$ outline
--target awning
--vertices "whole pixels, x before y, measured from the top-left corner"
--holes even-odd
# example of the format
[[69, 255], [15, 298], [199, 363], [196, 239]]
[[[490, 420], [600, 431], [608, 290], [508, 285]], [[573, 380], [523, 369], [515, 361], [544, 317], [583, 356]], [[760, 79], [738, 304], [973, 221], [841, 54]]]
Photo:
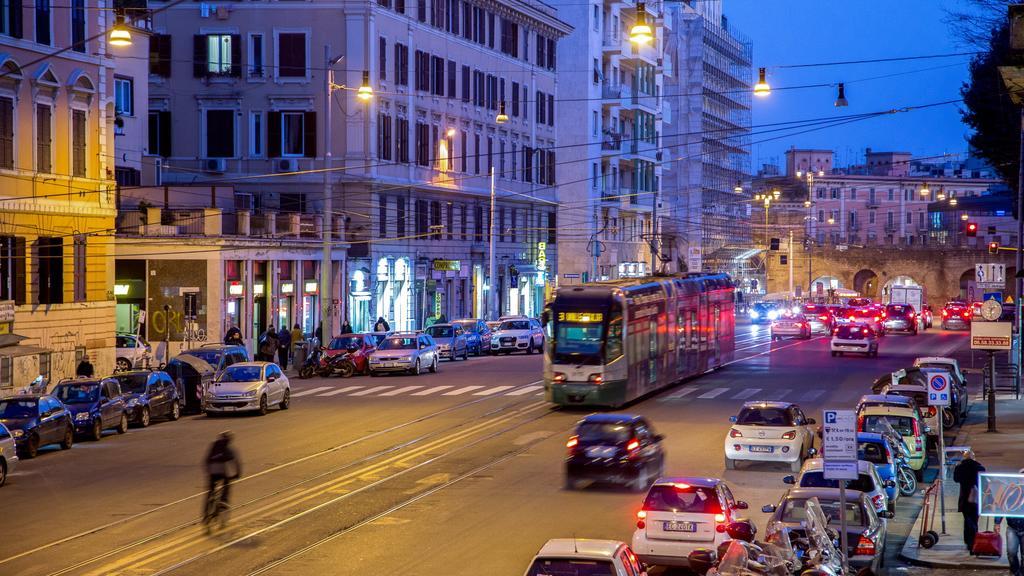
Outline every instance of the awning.
[[0, 356], [10, 358], [43, 354], [53, 352], [49, 349], [35, 346], [25, 345], [14, 345], [10, 346], [4, 346], [0, 347]]

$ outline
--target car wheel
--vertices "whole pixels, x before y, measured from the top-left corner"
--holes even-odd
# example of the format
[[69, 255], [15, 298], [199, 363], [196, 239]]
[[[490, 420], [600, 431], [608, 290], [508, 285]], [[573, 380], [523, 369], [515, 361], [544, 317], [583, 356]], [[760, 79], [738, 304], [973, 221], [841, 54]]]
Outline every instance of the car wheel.
[[3, 486], [5, 484], [7, 475], [7, 465], [5, 460], [0, 460], [0, 486]]
[[437, 373], [438, 371], [438, 361], [436, 355], [435, 357], [430, 367], [429, 366], [429, 371], [432, 373]]
[[290, 405], [290, 389], [286, 389], [281, 400], [279, 404], [279, 409], [284, 410], [289, 409]]
[[463, 358], [462, 356], [463, 361], [468, 361], [469, 355], [469, 350], [468, 346], [464, 349], [463, 354]]
[[412, 374], [417, 376], [421, 374], [421, 367], [420, 360], [417, 358], [414, 364], [414, 366], [412, 370]]
[[379, 373], [374, 371], [372, 369], [367, 371], [371, 377], [378, 377], [379, 375]]
[[169, 415], [169, 419], [172, 421], [177, 421], [180, 417], [181, 411], [179, 402], [173, 401], [171, 409]]
[[724, 458], [725, 468], [728, 470], [735, 470], [736, 468], [736, 460], [731, 459], [727, 457]]
[[143, 428], [150, 426], [150, 412], [149, 407], [143, 407], [141, 415], [139, 419], [139, 426]]
[[115, 371], [121, 372], [130, 370], [132, 367], [132, 363], [128, 359], [124, 358], [116, 358]]
[[926, 466], [924, 466], [920, 469], [916, 470], [914, 470], [914, 475], [915, 479], [918, 483], [923, 481], [924, 471]]
[[40, 441], [37, 435], [33, 434], [28, 439], [25, 447], [22, 453], [23, 457], [27, 459], [35, 458], [38, 454], [39, 444]]
[[89, 436], [90, 440], [96, 441], [100, 440], [102, 436], [102, 425], [100, 420], [97, 419], [93, 421]]
[[117, 434], [123, 434], [127, 432], [129, 426], [127, 414], [122, 413], [119, 423], [116, 429]]
[[535, 347], [533, 339], [531, 337], [531, 339], [526, 350], [526, 354], [531, 355], [534, 353], [534, 349]]
[[60, 444], [61, 450], [67, 450], [71, 448], [73, 444], [74, 437], [73, 430], [73, 426], [68, 425], [64, 437]]
[[266, 393], [260, 396], [259, 407], [257, 413], [261, 416], [265, 415], [268, 411], [268, 405]]

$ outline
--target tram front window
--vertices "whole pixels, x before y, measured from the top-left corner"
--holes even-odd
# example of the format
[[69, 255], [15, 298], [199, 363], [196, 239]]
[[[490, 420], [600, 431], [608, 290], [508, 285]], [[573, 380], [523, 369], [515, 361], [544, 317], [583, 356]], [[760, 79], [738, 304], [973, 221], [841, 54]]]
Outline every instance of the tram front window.
[[602, 334], [604, 326], [600, 323], [591, 323], [557, 322], [554, 350], [552, 359], [554, 363], [563, 364], [592, 365], [602, 365]]

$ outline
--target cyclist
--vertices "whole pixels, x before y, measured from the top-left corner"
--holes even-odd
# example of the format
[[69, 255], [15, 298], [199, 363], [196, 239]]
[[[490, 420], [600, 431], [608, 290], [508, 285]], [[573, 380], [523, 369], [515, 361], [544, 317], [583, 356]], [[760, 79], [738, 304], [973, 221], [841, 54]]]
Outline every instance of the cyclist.
[[[229, 431], [223, 431], [212, 444], [205, 463], [206, 470], [209, 480], [209, 495], [208, 502], [213, 505], [217, 504], [210, 501], [219, 485], [221, 486], [221, 496], [220, 500], [225, 506], [229, 504], [229, 490], [231, 481], [240, 477], [241, 473], [240, 463], [236, 453], [231, 444], [234, 435]], [[212, 512], [216, 513], [216, 509]]]

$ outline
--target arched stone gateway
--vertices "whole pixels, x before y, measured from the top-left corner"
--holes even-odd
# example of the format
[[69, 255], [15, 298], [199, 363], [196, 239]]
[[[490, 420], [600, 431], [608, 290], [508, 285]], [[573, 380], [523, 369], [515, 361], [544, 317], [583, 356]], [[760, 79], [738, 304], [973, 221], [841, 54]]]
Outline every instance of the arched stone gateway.
[[970, 283], [974, 282], [975, 276], [975, 271], [973, 268], [963, 272], [959, 278], [959, 298], [966, 300], [969, 298]]
[[865, 297], [876, 298], [878, 295], [878, 276], [873, 270], [867, 269], [862, 269], [854, 275], [853, 285], [853, 289]]
[[921, 284], [911, 277], [906, 275], [899, 275], [887, 281], [882, 288], [882, 296], [885, 301], [891, 292], [892, 287], [897, 286], [921, 286]]

